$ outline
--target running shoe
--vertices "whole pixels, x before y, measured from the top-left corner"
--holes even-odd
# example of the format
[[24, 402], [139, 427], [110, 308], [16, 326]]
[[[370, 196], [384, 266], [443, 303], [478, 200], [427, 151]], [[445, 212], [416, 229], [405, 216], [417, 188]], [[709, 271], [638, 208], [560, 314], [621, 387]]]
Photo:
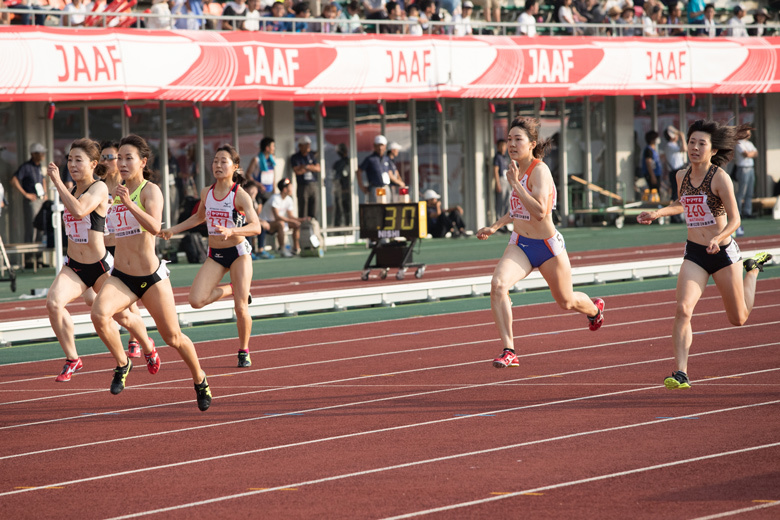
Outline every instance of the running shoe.
[[128, 351], [127, 356], [131, 358], [140, 358], [142, 350], [139, 343], [135, 340], [131, 340], [128, 344]]
[[770, 253], [762, 252], [757, 254], [750, 258], [746, 259], [743, 263], [746, 272], [750, 272], [754, 269], [758, 269], [760, 273], [763, 272], [763, 265], [774, 257]]
[[144, 354], [147, 365], [148, 370], [150, 374], [154, 375], [160, 370], [161, 361], [155, 346], [154, 339], [149, 338], [152, 343], [152, 353], [148, 354]]
[[61, 374], [56, 377], [55, 382], [65, 382], [70, 381], [73, 374], [83, 368], [83, 363], [80, 358], [79, 358], [74, 361], [66, 359], [66, 363], [63, 367]]
[[194, 385], [196, 393], [198, 407], [201, 411], [205, 411], [209, 409], [212, 400], [212, 396], [210, 390], [205, 374], [202, 383]]
[[238, 351], [238, 367], [250, 367], [252, 364], [249, 352], [243, 351]]
[[686, 373], [681, 371], [675, 371], [672, 375], [664, 379], [664, 384], [667, 389], [687, 389], [691, 388], [690, 382], [688, 377]]
[[593, 303], [597, 306], [598, 312], [594, 317], [588, 316], [589, 324], [589, 329], [592, 331], [596, 331], [602, 326], [603, 322], [603, 312], [605, 307], [605, 303], [603, 299], [599, 298], [594, 298]]
[[123, 367], [117, 366], [114, 370], [114, 376], [111, 385], [110, 389], [111, 393], [115, 395], [120, 393], [125, 388], [125, 384], [126, 378], [129, 373], [132, 370], [133, 366], [132, 360], [128, 359], [128, 364]]
[[519, 365], [519, 361], [515, 353], [507, 349], [505, 349], [500, 357], [493, 360], [493, 365], [495, 368], [518, 367]]

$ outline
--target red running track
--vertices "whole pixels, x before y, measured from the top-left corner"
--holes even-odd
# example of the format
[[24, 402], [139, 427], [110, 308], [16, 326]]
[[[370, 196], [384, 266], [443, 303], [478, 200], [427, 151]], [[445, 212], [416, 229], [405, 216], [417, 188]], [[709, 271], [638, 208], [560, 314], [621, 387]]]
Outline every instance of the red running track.
[[[268, 296], [365, 287], [368, 282], [359, 280], [361, 271], [351, 272], [261, 280], [253, 280], [251, 287], [252, 294]], [[638, 261], [682, 256], [683, 245], [679, 243], [671, 244], [578, 252], [569, 254], [573, 266], [597, 265], [606, 263]], [[380, 282], [384, 284], [410, 284], [430, 281], [492, 275], [498, 259], [491, 260], [427, 265], [423, 280], [415, 281], [411, 276], [402, 281], [396, 281], [393, 275]], [[48, 318], [45, 299], [38, 299], [8, 302], [0, 302], [0, 322], [37, 318]], [[780, 247], [780, 234], [761, 237], [740, 239], [740, 247], [744, 250]], [[189, 287], [179, 287], [174, 289], [176, 305], [188, 304]], [[82, 300], [78, 300], [67, 306], [71, 314], [87, 314], [89, 310]], [[371, 277], [378, 280], [378, 271], [375, 270]]]
[[500, 347], [489, 310], [252, 337], [253, 368], [235, 369], [233, 352], [224, 355], [219, 338], [196, 345], [216, 398], [207, 413], [197, 411], [188, 371], [169, 347], [162, 347], [163, 369], [154, 377], [139, 367], [128, 377], [128, 386], [118, 397], [108, 394], [111, 361], [107, 353], [85, 357], [86, 368], [65, 385], [52, 381], [60, 367], [57, 361], [5, 366], [0, 373], [0, 510], [5, 518], [381, 518], [431, 517], [436, 518], [701, 518], [747, 510], [744, 518], [778, 518], [780, 498], [780, 279], [759, 280], [755, 307], [747, 326], [728, 326], [717, 291], [710, 286], [696, 309], [690, 372], [693, 389], [668, 392], [660, 382], [672, 369], [670, 335], [675, 307], [673, 290], [607, 298], [606, 323], [596, 334], [587, 330], [586, 319], [550, 304], [516, 307], [514, 327], [521, 368], [496, 370], [490, 364]]

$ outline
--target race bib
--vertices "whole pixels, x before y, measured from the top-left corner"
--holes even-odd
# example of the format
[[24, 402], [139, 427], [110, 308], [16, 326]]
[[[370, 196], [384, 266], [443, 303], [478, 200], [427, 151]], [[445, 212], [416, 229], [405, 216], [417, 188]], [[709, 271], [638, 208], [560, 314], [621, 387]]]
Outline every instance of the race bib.
[[117, 237], [125, 237], [135, 235], [141, 233], [141, 226], [135, 217], [127, 208], [124, 204], [118, 203], [110, 206], [107, 212], [106, 219], [106, 228]]
[[530, 214], [527, 209], [523, 206], [522, 202], [516, 192], [513, 189], [510, 198], [510, 218], [516, 219], [530, 221]]
[[91, 225], [90, 216], [88, 215], [79, 220], [75, 219], [70, 212], [66, 209], [63, 214], [63, 219], [66, 229], [66, 233], [69, 240], [75, 243], [88, 243], [89, 234], [88, 236]]
[[680, 201], [685, 209], [686, 222], [688, 228], [703, 227], [713, 225], [716, 221], [707, 203], [707, 195], [699, 194], [701, 195], [687, 195], [680, 197]]
[[208, 209], [206, 212], [206, 218], [209, 235], [220, 235], [221, 233], [217, 230], [217, 226], [220, 226], [224, 228], [230, 228], [235, 227], [232, 217], [232, 212], [227, 210]]

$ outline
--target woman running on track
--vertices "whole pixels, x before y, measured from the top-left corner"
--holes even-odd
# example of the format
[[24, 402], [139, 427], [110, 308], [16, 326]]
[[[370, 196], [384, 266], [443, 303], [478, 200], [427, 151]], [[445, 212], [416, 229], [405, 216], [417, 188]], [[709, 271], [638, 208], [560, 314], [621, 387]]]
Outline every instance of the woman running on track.
[[[218, 300], [232, 295], [234, 299], [239, 339], [238, 367], [250, 367], [249, 340], [251, 335], [252, 321], [248, 308], [251, 301], [250, 288], [253, 272], [251, 253], [252, 249], [246, 237], [259, 234], [262, 230], [261, 224], [251, 198], [240, 185], [243, 180], [238, 152], [231, 146], [226, 144], [218, 148], [212, 163], [212, 169], [215, 180], [213, 185], [202, 190], [200, 199], [206, 203], [199, 205], [197, 212], [183, 222], [160, 232], [161, 237], [168, 240], [174, 235], [206, 222], [209, 234], [209, 254], [196, 276], [190, 289], [189, 302], [192, 307], [198, 309]], [[229, 272], [231, 284], [219, 285], [224, 275]]]
[[163, 197], [160, 188], [148, 179], [153, 175], [150, 169], [151, 151], [145, 140], [136, 135], [128, 135], [120, 141], [118, 165], [124, 184], [117, 187], [113, 204], [109, 208], [106, 220], [109, 230], [116, 235], [116, 259], [112, 275], [99, 292], [92, 308], [92, 320], [99, 335], [117, 361], [111, 388], [111, 394], [118, 394], [124, 389], [127, 377], [133, 366], [132, 361], [126, 356], [117, 329], [111, 323], [111, 317], [140, 299], [150, 314], [166, 344], [176, 349], [190, 370], [194, 381], [198, 406], [203, 412], [209, 408], [212, 398], [206, 375], [201, 368], [193, 343], [180, 329], [168, 270], [155, 254], [155, 238], [161, 227]]
[[[760, 253], [742, 262], [739, 249], [732, 236], [741, 223], [731, 179], [721, 167], [731, 160], [737, 141], [746, 137], [750, 127], [746, 125], [734, 127], [707, 120], [697, 120], [689, 127], [687, 135], [689, 167], [678, 171], [676, 175], [680, 198], [658, 211], [643, 212], [636, 218], [640, 224], [650, 224], [658, 218], [684, 213], [688, 229], [684, 255], [677, 282], [677, 303], [672, 336], [677, 370], [663, 381], [668, 389], [690, 389], [687, 362], [692, 340], [691, 318], [696, 304], [700, 298], [711, 275], [721, 296], [730, 323], [739, 327], [745, 323], [753, 309], [758, 273], [772, 256], [766, 253]], [[746, 272], [743, 278], [743, 266]]]
[[[108, 188], [110, 205], [113, 200], [116, 187], [122, 183], [117, 164], [118, 142], [112, 141], [101, 141], [100, 164], [105, 166], [104, 174], [100, 177]], [[137, 358], [141, 356], [141, 345], [131, 332], [128, 344], [128, 357]], [[106, 232], [104, 239], [106, 249], [113, 257], [115, 253], [115, 239], [114, 235]], [[128, 310], [140, 317], [140, 312], [138, 308], [137, 303], [133, 303]], [[85, 295], [85, 299], [91, 305], [95, 295], [88, 291]]]
[[[67, 166], [76, 186], [70, 192], [61, 179], [58, 167], [53, 163], [49, 164], [47, 174], [57, 190], [64, 206], [63, 219], [69, 242], [62, 269], [56, 277], [47, 295], [47, 309], [51, 325], [66, 356], [66, 362], [61, 373], [55, 380], [59, 382], [69, 381], [74, 373], [84, 367], [78, 355], [75, 343], [73, 321], [65, 306], [83, 294], [92, 293], [92, 298], [84, 297], [90, 305], [95, 296], [93, 291], [99, 291], [108, 277], [114, 259], [104, 246], [105, 217], [108, 206], [108, 190], [103, 182], [95, 181], [93, 175], [102, 173], [104, 168], [98, 164], [100, 149], [97, 143], [89, 139], [78, 139], [72, 143], [68, 154]], [[146, 339], [143, 344], [150, 373], [156, 374], [160, 366], [160, 359], [153, 342], [147, 335], [145, 325], [140, 317], [125, 311], [114, 316], [122, 326]]]
[[512, 161], [506, 176], [512, 189], [509, 212], [500, 218], [491, 226], [480, 229], [477, 233], [478, 240], [486, 240], [504, 226], [512, 222], [514, 229], [507, 247], [494, 272], [491, 284], [491, 308], [504, 348], [502, 354], [493, 361], [493, 366], [499, 368], [519, 366], [519, 361], [515, 353], [512, 326], [512, 303], [508, 293], [511, 288], [537, 268], [547, 282], [553, 297], [562, 309], [579, 311], [588, 317], [590, 330], [597, 331], [603, 323], [604, 300], [598, 298], [591, 300], [585, 293], [573, 291], [571, 267], [562, 236], [555, 228], [552, 218], [552, 210], [556, 205], [557, 194], [554, 182], [548, 167], [542, 160], [549, 141], [539, 142], [538, 132], [540, 124], [538, 119], [527, 117], [517, 117], [511, 122], [507, 139], [508, 152]]

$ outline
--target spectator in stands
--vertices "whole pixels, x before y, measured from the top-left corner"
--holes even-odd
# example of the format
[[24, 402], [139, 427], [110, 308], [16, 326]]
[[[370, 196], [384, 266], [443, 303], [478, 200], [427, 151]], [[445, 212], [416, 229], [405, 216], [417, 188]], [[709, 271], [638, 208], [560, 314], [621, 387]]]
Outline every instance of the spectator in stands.
[[526, 0], [524, 9], [518, 18], [518, 27], [517, 34], [532, 37], [537, 36], [536, 23], [536, 17], [539, 11], [539, 0]]
[[258, 31], [260, 28], [260, 19], [262, 15], [260, 9], [261, 0], [247, 0], [247, 8], [245, 14], [245, 19], [241, 25], [241, 30], [252, 31]]
[[572, 0], [560, 0], [557, 4], [556, 13], [558, 22], [570, 26], [565, 29], [566, 34], [573, 35], [581, 35], [582, 31], [574, 25], [580, 23], [583, 19], [572, 5]]
[[506, 4], [506, 0], [478, 0], [483, 9], [484, 17], [486, 22], [501, 22], [501, 10]]
[[191, 15], [190, 17], [184, 18], [179, 18], [174, 22], [174, 26], [179, 29], [198, 30], [203, 23], [203, 19], [191, 17], [194, 16], [202, 15], [203, 13], [201, 0], [174, 0], [174, 6], [171, 12], [176, 15]]
[[309, 23], [304, 21], [311, 17], [311, 11], [308, 2], [302, 1], [295, 4], [293, 8], [295, 15], [291, 24], [292, 26], [292, 31], [300, 33], [305, 32], [309, 32]]
[[86, 19], [86, 15], [92, 11], [93, 4], [90, 2], [85, 2], [81, 0], [72, 0], [71, 3], [65, 5], [65, 6], [62, 10], [62, 14], [60, 18], [60, 26], [78, 27], [83, 26]]
[[454, 30], [453, 34], [456, 36], [462, 36], [471, 35], [475, 32], [471, 24], [472, 20], [473, 8], [474, 6], [471, 0], [467, 0], [462, 3], [460, 13], [456, 8], [456, 13], [453, 17], [454, 26]]
[[363, 32], [359, 14], [360, 4], [357, 0], [351, 0], [342, 11], [338, 19], [344, 20], [339, 25], [339, 32], [348, 34], [353, 33], [359, 33]]
[[320, 22], [316, 23], [312, 23], [310, 28], [312, 32], [327, 33], [333, 33], [337, 32], [338, 24], [334, 21], [338, 15], [338, 6], [334, 3], [327, 3], [322, 8]]
[[440, 17], [437, 13], [437, 8], [435, 2], [432, 0], [420, 0], [418, 3], [420, 11], [418, 17], [418, 22], [424, 34], [440, 34], [442, 31], [442, 27], [438, 26], [434, 27], [428, 22], [433, 21], [440, 21]]
[[11, 185], [24, 196], [23, 205], [23, 215], [24, 229], [23, 242], [28, 243], [34, 242], [34, 227], [33, 222], [35, 217], [41, 209], [46, 196], [46, 180], [43, 174], [42, 166], [47, 150], [41, 143], [33, 143], [30, 147], [30, 159], [19, 167], [11, 179]]
[[362, 0], [363, 10], [365, 18], [374, 20], [379, 19], [386, 19], [388, 16], [386, 6], [386, 0]]
[[733, 15], [728, 22], [728, 28], [725, 32], [724, 36], [739, 37], [747, 37], [748, 35], [743, 19], [746, 13], [744, 7], [738, 4], [733, 9]]
[[419, 20], [419, 9], [417, 5], [413, 4], [408, 7], [407, 12], [407, 21], [415, 22], [407, 26], [409, 35], [417, 36], [423, 36], [423, 29], [421, 24]]
[[[247, 7], [246, 0], [232, 0], [225, 3], [222, 15], [226, 17], [230, 16], [237, 17], [244, 16], [247, 11]], [[233, 19], [228, 20], [222, 20], [222, 30], [229, 31], [238, 30], [242, 24], [241, 20]]]
[[311, 150], [311, 139], [307, 136], [301, 136], [298, 141], [298, 145], [299, 151], [292, 155], [290, 159], [290, 165], [296, 177], [297, 184], [298, 216], [302, 218], [316, 218], [318, 194], [317, 185], [317, 178], [320, 173], [320, 164], [315, 155]]
[[621, 31], [619, 26], [621, 23], [621, 9], [617, 5], [613, 5], [608, 11], [605, 21], [609, 26], [606, 30], [607, 35], [612, 36], [621, 36]]
[[[280, 254], [284, 257], [291, 257], [300, 251], [300, 231], [301, 223], [307, 219], [295, 217], [294, 210], [294, 203], [291, 195], [292, 189], [290, 180], [285, 178], [276, 183], [279, 193], [275, 193], [263, 207], [260, 213], [260, 219], [269, 223], [270, 230], [261, 232], [259, 240], [259, 249], [263, 251], [267, 234], [276, 234]], [[286, 232], [292, 228], [293, 247], [291, 251], [286, 248]]]
[[642, 26], [643, 36], [655, 37], [659, 36], [658, 25], [660, 23], [660, 19], [662, 15], [662, 9], [660, 5], [655, 5], [650, 2], [645, 2], [643, 10], [644, 14], [642, 17]]
[[[275, 32], [285, 32], [290, 30], [289, 23], [281, 20], [276, 20], [267, 22], [263, 25], [266, 31]], [[267, 16], [278, 19], [285, 17], [285, 8], [283, 0], [277, 0], [271, 7], [271, 13]]]
[[[222, 16], [223, 10], [223, 5], [217, 1], [213, 0], [202, 0], [202, 9], [204, 14], [207, 15], [217, 17]], [[217, 27], [221, 27], [221, 21], [213, 19], [204, 18], [203, 28], [206, 29], [212, 30]]]
[[[600, 24], [604, 23], [606, 17], [605, 12], [601, 5], [600, 0], [588, 0], [584, 8], [580, 13], [587, 24]], [[604, 32], [603, 30], [598, 28], [586, 28], [585, 33], [589, 35], [598, 35]]]
[[427, 189], [423, 195], [427, 205], [427, 225], [429, 234], [434, 238], [441, 238], [446, 237], [448, 233], [453, 237], [466, 237], [465, 225], [462, 218], [463, 214], [463, 209], [459, 206], [455, 206], [446, 210], [442, 210], [441, 196], [432, 189]]
[[[393, 21], [400, 22], [405, 20], [405, 13], [402, 7], [401, 3], [392, 0], [386, 3], [387, 15], [388, 13], [387, 19]], [[382, 24], [380, 27], [380, 32], [390, 34], [403, 34], [405, 30], [405, 26], [400, 24]]]
[[[705, 25], [705, 0], [688, 0], [687, 9], [688, 24], [693, 25]], [[696, 34], [701, 35], [703, 31], [699, 30]]]
[[619, 36], [637, 36], [637, 31], [642, 31], [635, 27], [634, 17], [635, 11], [633, 7], [627, 6], [623, 8], [618, 24], [621, 26]]
[[[4, 12], [0, 14], [0, 25], [9, 25], [10, 23], [10, 13]], [[0, 9], [4, 9], [7, 7], [6, 6], [3, 0], [0, 0]], [[0, 199], [0, 204], [2, 204], [2, 202]]]
[[720, 34], [720, 30], [716, 27], [717, 23], [715, 20], [715, 8], [714, 4], [707, 4], [704, 10], [704, 29], [700, 30], [699, 35], [710, 37], [715, 37]]
[[667, 24], [680, 27], [670, 27], [666, 29], [668, 36], [685, 36], [685, 30], [681, 27], [684, 23], [682, 19], [682, 9], [680, 3], [677, 3], [669, 7], [669, 13], [667, 19]]
[[753, 24], [758, 26], [747, 29], [750, 36], [757, 36], [761, 37], [768, 36], [772, 36], [775, 34], [775, 30], [766, 26], [766, 23], [769, 18], [767, 10], [763, 7], [757, 9], [753, 16]]
[[171, 29], [173, 25], [171, 15], [169, 0], [152, 0], [152, 5], [150, 9], [150, 14], [155, 15], [146, 18], [146, 28], [164, 30]]

